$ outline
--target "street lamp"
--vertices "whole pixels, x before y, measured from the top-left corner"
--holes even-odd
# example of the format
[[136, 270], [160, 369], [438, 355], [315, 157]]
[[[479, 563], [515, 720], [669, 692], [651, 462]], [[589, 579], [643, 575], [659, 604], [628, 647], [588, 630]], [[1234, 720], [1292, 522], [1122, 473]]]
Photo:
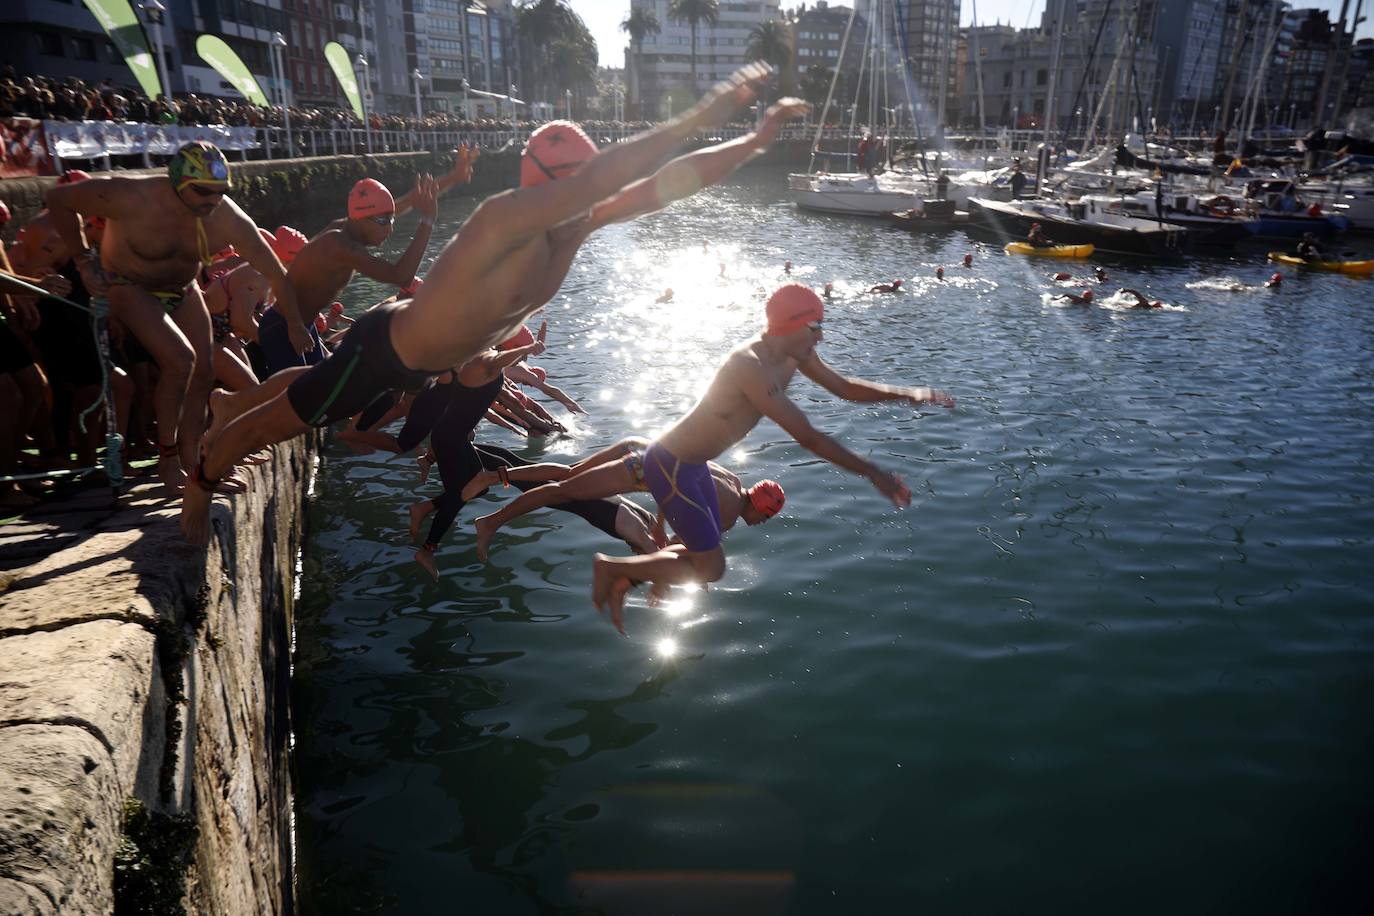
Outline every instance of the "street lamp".
[[422, 119], [422, 114], [420, 93], [423, 76], [420, 70], [417, 68], [413, 70], [411, 75], [414, 81], [415, 101], [415, 108], [417, 121]]
[[572, 104], [572, 94], [571, 89], [565, 89], [565, 105], [566, 119], [570, 121], [572, 120], [571, 106]]
[[157, 61], [157, 69], [164, 96], [170, 101], [173, 94], [167, 77], [165, 56], [163, 43], [162, 28], [166, 7], [158, 0], [145, 0], [140, 4], [149, 22], [157, 27], [153, 30]]
[[369, 117], [368, 98], [370, 87], [368, 80], [368, 62], [364, 55], [360, 52], [357, 58], [357, 69], [361, 78], [359, 82], [363, 85], [363, 90], [360, 94], [367, 149], [368, 153], [372, 154], [372, 140]]
[[274, 79], [277, 83], [278, 93], [283, 115], [287, 141], [287, 149], [288, 157], [294, 154], [293, 149], [292, 134], [289, 110], [289, 104], [286, 93], [284, 78], [285, 69], [282, 56], [287, 45], [286, 39], [280, 32], [274, 32], [270, 44], [271, 56], [274, 72]]
[[511, 118], [512, 134], [516, 129], [516, 96], [517, 88], [512, 82], [508, 86], [508, 98], [511, 104]]

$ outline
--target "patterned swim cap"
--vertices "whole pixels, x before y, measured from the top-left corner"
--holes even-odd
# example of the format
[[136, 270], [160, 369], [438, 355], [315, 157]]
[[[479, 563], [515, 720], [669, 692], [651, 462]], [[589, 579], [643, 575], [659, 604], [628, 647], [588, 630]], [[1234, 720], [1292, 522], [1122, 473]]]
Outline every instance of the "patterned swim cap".
[[214, 145], [204, 141], [193, 141], [181, 146], [168, 162], [168, 173], [175, 190], [179, 191], [191, 184], [210, 186], [227, 192], [232, 183], [228, 164], [220, 150]]

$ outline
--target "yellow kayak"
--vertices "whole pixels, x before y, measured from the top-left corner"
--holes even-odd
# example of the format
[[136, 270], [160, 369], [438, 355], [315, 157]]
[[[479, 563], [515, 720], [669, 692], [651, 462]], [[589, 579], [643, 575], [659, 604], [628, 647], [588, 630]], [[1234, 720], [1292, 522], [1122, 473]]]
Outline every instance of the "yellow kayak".
[[1314, 261], [1301, 258], [1281, 252], [1268, 252], [1268, 260], [1296, 267], [1354, 275], [1368, 275], [1374, 272], [1374, 260], [1328, 261]]
[[1065, 258], [1084, 258], [1090, 256], [1094, 251], [1093, 244], [1069, 245], [1056, 245], [1048, 247], [1037, 247], [1024, 242], [1011, 242], [1006, 245], [1004, 250], [1010, 254], [1032, 255]]

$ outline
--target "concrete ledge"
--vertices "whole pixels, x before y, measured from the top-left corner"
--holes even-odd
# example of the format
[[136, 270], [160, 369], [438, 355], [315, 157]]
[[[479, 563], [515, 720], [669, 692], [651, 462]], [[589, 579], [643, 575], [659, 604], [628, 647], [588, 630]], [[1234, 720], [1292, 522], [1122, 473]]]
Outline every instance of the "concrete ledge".
[[249, 493], [215, 500], [215, 535], [208, 553], [185, 546], [176, 527], [177, 504], [144, 483], [113, 507], [106, 493], [91, 490], [64, 504], [46, 506], [20, 523], [0, 527], [0, 566], [10, 567], [0, 591], [0, 847], [0, 914], [109, 913], [115, 906], [113, 864], [125, 799], [133, 796], [155, 811], [192, 814], [200, 828], [184, 899], [189, 913], [286, 913], [292, 909], [288, 699], [290, 604], [304, 498], [313, 460], [313, 439], [278, 446], [274, 461], [250, 470]]

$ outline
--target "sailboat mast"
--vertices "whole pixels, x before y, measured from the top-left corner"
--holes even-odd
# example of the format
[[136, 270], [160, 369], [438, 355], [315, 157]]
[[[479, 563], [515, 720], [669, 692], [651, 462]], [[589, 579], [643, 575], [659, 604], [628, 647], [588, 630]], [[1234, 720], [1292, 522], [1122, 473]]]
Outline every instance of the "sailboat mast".
[[971, 52], [974, 58], [975, 77], [980, 134], [986, 135], [986, 125], [983, 80], [981, 65], [981, 55], [978, 40], [978, 22], [976, 0], [972, 0], [972, 20], [970, 34], [972, 47]]
[[[1037, 188], [1042, 187], [1049, 169], [1048, 157], [1053, 127], [1057, 86], [1057, 79], [1061, 61], [1063, 28], [1063, 14], [1066, 0], [1058, 0], [1053, 27], [1054, 39], [1048, 82], [1048, 90], [1045, 108], [1043, 140], [1037, 167]], [[1047, 0], [1053, 4], [1054, 0]]]

